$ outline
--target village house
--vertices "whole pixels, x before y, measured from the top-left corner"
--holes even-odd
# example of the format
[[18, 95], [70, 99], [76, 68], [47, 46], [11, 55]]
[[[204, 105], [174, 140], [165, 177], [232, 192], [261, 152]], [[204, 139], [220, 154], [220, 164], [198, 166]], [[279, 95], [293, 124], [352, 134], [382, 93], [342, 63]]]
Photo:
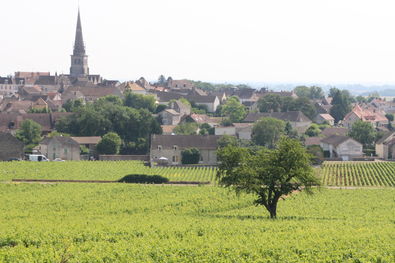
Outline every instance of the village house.
[[319, 124], [327, 123], [328, 124], [332, 126], [334, 125], [335, 119], [329, 114], [318, 114], [315, 119], [315, 122]]
[[388, 125], [388, 120], [383, 112], [377, 109], [364, 108], [359, 105], [356, 105], [352, 110], [352, 111], [345, 116], [342, 123], [346, 127], [350, 129], [355, 122], [359, 120], [370, 123], [375, 127], [383, 127], [387, 125]]
[[395, 113], [395, 102], [393, 101], [387, 101], [383, 99], [379, 98], [376, 98], [371, 101], [371, 105], [372, 105], [377, 108], [377, 109], [386, 113], [393, 114]]
[[177, 128], [177, 125], [161, 125], [162, 130], [162, 134], [165, 135], [174, 135], [174, 132], [173, 131], [176, 126]]
[[53, 137], [47, 137], [42, 140], [37, 148], [38, 151], [49, 159], [52, 160], [59, 158], [63, 160], [69, 160], [80, 161], [80, 144], [76, 141], [70, 137], [64, 136], [55, 136]]
[[209, 96], [211, 95], [206, 96], [194, 95], [190, 95], [192, 96], [187, 96], [185, 97], [188, 101], [193, 102], [197, 105], [203, 105], [207, 107], [207, 111], [210, 112], [215, 112], [220, 104], [220, 102], [217, 96]]
[[395, 132], [387, 132], [382, 138], [377, 141], [375, 147], [376, 155], [380, 158], [385, 159], [383, 160], [395, 159]]
[[179, 100], [175, 100], [177, 101], [171, 101], [169, 104], [169, 108], [174, 110], [179, 113], [180, 113], [181, 116], [188, 115], [191, 113], [191, 106], [183, 103]]
[[0, 77], [0, 95], [14, 95], [17, 93], [18, 93], [19, 88], [23, 86], [24, 84], [24, 80], [22, 79], [17, 79], [10, 77]]
[[72, 137], [70, 138], [77, 142], [80, 146], [81, 147], [79, 148], [84, 147], [89, 151], [88, 155], [91, 156], [95, 156], [97, 155], [96, 151], [96, 147], [99, 142], [100, 142], [102, 138], [99, 136], [84, 136], [80, 137]]
[[24, 156], [24, 144], [12, 135], [8, 133], [0, 132], [0, 161], [6, 161], [16, 159], [22, 160]]
[[188, 148], [195, 148], [199, 149], [201, 157], [200, 158], [200, 164], [211, 165], [217, 165], [217, 157], [216, 152], [218, 144], [218, 140], [222, 136], [208, 135], [152, 135], [151, 142], [150, 154], [150, 158], [152, 162], [157, 162], [161, 159], [167, 159], [170, 165], [177, 165], [181, 164], [181, 152]]
[[291, 111], [287, 112], [274, 112], [270, 113], [250, 112], [243, 121], [249, 123], [254, 123], [262, 118], [267, 117], [269, 117], [282, 120], [291, 124], [292, 128], [296, 130], [299, 133], [304, 133], [308, 128], [311, 125], [312, 121], [300, 111]]
[[226, 135], [235, 136], [239, 139], [247, 140], [251, 140], [252, 134], [252, 130], [253, 124], [251, 123], [233, 123], [232, 125], [228, 126], [216, 126], [215, 129], [215, 135]]
[[320, 145], [324, 152], [324, 156], [327, 158], [340, 158], [344, 161], [349, 161], [357, 157], [361, 157], [363, 154], [362, 148], [363, 148], [362, 144], [349, 137], [345, 136], [333, 135], [332, 136], [322, 139]]
[[173, 109], [166, 109], [164, 110], [158, 114], [161, 117], [163, 126], [164, 125], [177, 125], [180, 123], [181, 119], [181, 114]]
[[145, 88], [138, 84], [134, 82], [127, 82], [124, 88], [125, 91], [129, 91], [135, 94], [146, 95], [147, 95], [147, 90]]
[[197, 114], [193, 113], [189, 115], [184, 115], [181, 120], [181, 123], [188, 122], [194, 122], [198, 124], [199, 125], [206, 123], [210, 125], [212, 127], [219, 126], [222, 120], [222, 117], [212, 117], [205, 114]]

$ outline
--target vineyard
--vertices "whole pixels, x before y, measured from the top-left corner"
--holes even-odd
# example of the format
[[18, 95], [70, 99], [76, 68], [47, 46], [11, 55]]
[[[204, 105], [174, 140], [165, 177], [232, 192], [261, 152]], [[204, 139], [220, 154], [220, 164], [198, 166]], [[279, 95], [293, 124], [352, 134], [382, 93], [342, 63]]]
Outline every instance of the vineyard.
[[133, 174], [159, 175], [167, 178], [172, 181], [186, 181], [215, 182], [216, 168], [200, 167], [159, 167], [151, 168], [144, 165], [143, 162], [135, 161], [101, 161], [99, 162], [85, 161], [76, 162], [70, 161], [68, 162], [45, 162], [41, 163], [35, 162], [4, 162], [0, 163], [0, 181], [8, 181], [12, 179], [57, 179], [80, 180], [118, 180], [126, 175]]
[[178, 187], [120, 184], [4, 184], [0, 185], [0, 262], [66, 262], [70, 263], [123, 262], [386, 262], [395, 262], [395, 227], [393, 219], [395, 189], [338, 190], [322, 189], [311, 196], [303, 193], [293, 195], [279, 202], [278, 220], [271, 220], [263, 207], [252, 205], [253, 197], [248, 195], [237, 196], [223, 188], [215, 187]]
[[324, 162], [321, 173], [323, 185], [334, 186], [370, 186], [391, 187], [395, 187], [395, 162]]

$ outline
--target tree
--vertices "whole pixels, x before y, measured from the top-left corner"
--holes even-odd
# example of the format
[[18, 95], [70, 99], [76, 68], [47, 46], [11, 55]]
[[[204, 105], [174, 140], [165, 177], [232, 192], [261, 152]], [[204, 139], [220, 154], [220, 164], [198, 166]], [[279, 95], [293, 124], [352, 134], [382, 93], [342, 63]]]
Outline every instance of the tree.
[[79, 99], [73, 100], [69, 99], [64, 103], [62, 107], [68, 112], [72, 112], [76, 111], [81, 107], [83, 107], [84, 103], [85, 102], [81, 99]]
[[255, 204], [264, 206], [270, 214], [271, 218], [277, 218], [277, 205], [280, 198], [289, 195], [295, 191], [305, 191], [312, 194], [312, 186], [319, 185], [319, 181], [316, 177], [310, 164], [310, 156], [298, 141], [287, 137], [282, 137], [274, 150], [262, 149], [255, 151], [245, 148], [230, 146], [218, 150], [219, 168], [217, 172], [217, 176], [220, 185], [230, 188], [235, 190], [237, 194], [243, 192], [256, 195]]
[[197, 132], [198, 126], [196, 123], [192, 122], [187, 122], [177, 125], [173, 130], [173, 132], [178, 135], [195, 135]]
[[281, 98], [279, 95], [275, 94], [269, 94], [265, 96], [260, 98], [258, 101], [258, 107], [261, 113], [262, 112], [279, 112], [281, 109], [282, 101], [281, 103]]
[[294, 91], [298, 97], [304, 97], [310, 99], [320, 99], [324, 97], [324, 93], [321, 87], [315, 86], [308, 87], [306, 86], [297, 86], [294, 90]]
[[41, 125], [33, 121], [34, 120], [27, 119], [21, 123], [21, 127], [16, 132], [16, 137], [26, 145], [37, 145], [41, 140]]
[[164, 75], [160, 75], [158, 79], [158, 84], [161, 85], [165, 85], [167, 81], [166, 80], [165, 76]]
[[318, 125], [314, 123], [306, 130], [305, 134], [310, 137], [314, 137], [319, 135], [321, 133], [321, 129], [320, 129], [319, 125]]
[[388, 120], [388, 128], [389, 130], [393, 130], [392, 122], [394, 121], [394, 115], [392, 114], [386, 114], [385, 116]]
[[200, 160], [200, 151], [196, 148], [186, 148], [188, 149], [184, 149], [181, 153], [181, 160], [182, 164], [198, 164]]
[[334, 118], [336, 123], [343, 119], [347, 113], [351, 112], [351, 106], [352, 98], [348, 91], [345, 90], [341, 91], [339, 89], [333, 88], [329, 91], [333, 99], [332, 100], [332, 105], [333, 105], [330, 111], [330, 113]]
[[218, 146], [219, 148], [223, 148], [229, 146], [238, 146], [239, 144], [237, 138], [234, 136], [227, 135], [223, 135], [218, 141]]
[[288, 121], [287, 120], [285, 127], [285, 135], [289, 136], [288, 137], [296, 139], [298, 136], [298, 134], [296, 130], [294, 129], [293, 128], [290, 122]]
[[101, 154], [118, 154], [119, 152], [122, 141], [118, 134], [117, 134], [113, 132], [110, 132], [103, 136], [103, 138], [99, 142], [96, 147], [98, 153]]
[[267, 117], [259, 120], [254, 124], [252, 131], [252, 141], [258, 145], [265, 146], [269, 148], [274, 148], [275, 144], [284, 133], [286, 124], [283, 120]]
[[306, 98], [302, 97], [302, 98], [293, 99], [288, 107], [288, 111], [300, 111], [304, 114], [311, 119], [315, 119], [314, 118], [316, 114], [316, 110], [315, 108], [308, 98]]
[[246, 114], [246, 110], [245, 106], [241, 104], [237, 97], [231, 96], [221, 108], [221, 115], [224, 116], [228, 117], [233, 123], [235, 122], [239, 122], [244, 119], [244, 118]]
[[150, 111], [151, 112], [155, 112], [156, 106], [156, 102], [154, 96], [148, 95], [136, 94], [132, 92], [128, 91], [126, 93], [125, 91], [124, 105], [132, 108], [139, 109], [146, 109]]
[[373, 127], [371, 123], [359, 120], [355, 122], [354, 122], [349, 133], [349, 136], [364, 145], [365, 148], [373, 144], [374, 140], [375, 140], [376, 132]]

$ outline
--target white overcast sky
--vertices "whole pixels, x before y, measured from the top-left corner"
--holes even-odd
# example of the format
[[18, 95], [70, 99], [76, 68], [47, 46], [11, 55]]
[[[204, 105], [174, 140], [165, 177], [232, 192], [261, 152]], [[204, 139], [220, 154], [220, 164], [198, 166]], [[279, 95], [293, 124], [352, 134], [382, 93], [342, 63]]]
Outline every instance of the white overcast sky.
[[[83, 33], [88, 55], [91, 74], [97, 73], [109, 79], [133, 80], [143, 76], [152, 81], [162, 74], [176, 78], [186, 78], [207, 81], [246, 82], [366, 83], [395, 83], [395, 0], [253, 0], [236, 1], [230, 0], [80, 0]], [[75, 31], [78, 4], [78, 0], [2, 0], [0, 16], [1, 33], [0, 42], [0, 76], [19, 71], [48, 71], [68, 74]]]

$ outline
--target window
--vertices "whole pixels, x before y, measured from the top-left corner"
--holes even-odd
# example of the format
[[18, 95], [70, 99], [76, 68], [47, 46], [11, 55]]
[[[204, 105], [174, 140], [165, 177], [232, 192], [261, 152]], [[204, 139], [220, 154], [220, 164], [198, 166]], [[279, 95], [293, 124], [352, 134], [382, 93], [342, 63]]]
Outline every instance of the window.
[[161, 151], [162, 150], [162, 146], [160, 145], [158, 145], [158, 150]]
[[178, 160], [178, 156], [173, 156], [172, 159], [173, 163], [177, 163], [179, 159]]
[[178, 147], [176, 146], [178, 145], [174, 145], [173, 147], [173, 151], [174, 149], [176, 151]]
[[203, 162], [203, 157], [204, 156], [200, 155], [200, 162]]
[[67, 148], [64, 148], [64, 154], [67, 154], [68, 151]]

